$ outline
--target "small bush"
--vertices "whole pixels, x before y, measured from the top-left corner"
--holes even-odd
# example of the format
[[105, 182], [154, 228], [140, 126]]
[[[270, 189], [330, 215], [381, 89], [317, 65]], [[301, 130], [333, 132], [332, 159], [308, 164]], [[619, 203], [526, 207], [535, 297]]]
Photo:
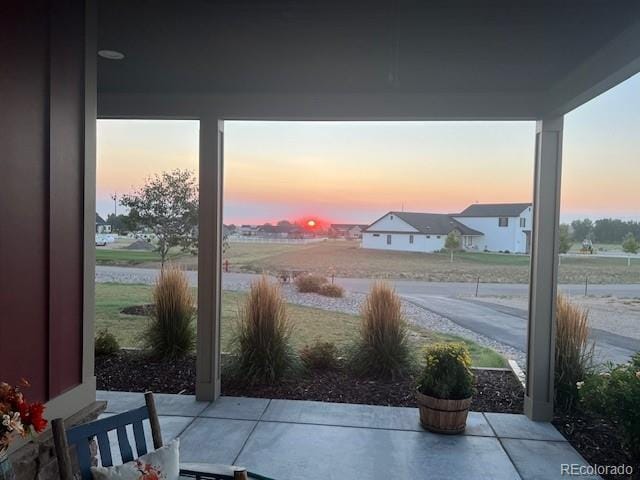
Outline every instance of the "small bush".
[[192, 321], [195, 313], [194, 300], [186, 275], [180, 268], [170, 265], [162, 270], [156, 282], [153, 292], [154, 308], [150, 310], [150, 321], [144, 333], [143, 342], [155, 357], [167, 360], [181, 359], [194, 349], [196, 335]]
[[344, 295], [344, 290], [340, 285], [327, 283], [322, 285], [321, 285], [318, 291], [319, 294], [327, 297], [342, 298]]
[[591, 374], [582, 382], [578, 383], [579, 394], [582, 405], [587, 409], [614, 419], [621, 429], [626, 446], [634, 458], [640, 460], [640, 351], [632, 357], [631, 363], [614, 366], [609, 364], [608, 370], [600, 374]]
[[321, 276], [309, 274], [297, 276], [295, 282], [297, 288], [299, 292], [304, 293], [319, 293], [320, 289], [323, 285], [327, 284], [327, 279]]
[[359, 375], [393, 379], [397, 377], [402, 377], [409, 373], [413, 366], [413, 357], [408, 343], [406, 322], [403, 317], [400, 298], [390, 286], [377, 281], [372, 288], [361, 308], [361, 323], [359, 336], [350, 351], [350, 367]]
[[285, 373], [296, 365], [296, 357], [290, 341], [293, 327], [287, 314], [286, 304], [282, 296], [278, 285], [270, 283], [265, 276], [253, 282], [244, 304], [238, 310], [238, 321], [234, 341], [237, 352], [237, 373], [251, 383], [262, 382], [274, 382], [280, 379]]
[[425, 365], [417, 382], [418, 390], [426, 395], [442, 399], [456, 400], [470, 398], [473, 393], [474, 376], [471, 370], [471, 358], [467, 347], [461, 343], [437, 343], [427, 348], [424, 355]]
[[324, 342], [316, 341], [313, 345], [304, 347], [300, 352], [300, 358], [304, 366], [309, 369], [316, 370], [334, 370], [338, 368], [338, 350], [334, 343], [330, 342]]
[[106, 329], [98, 332], [95, 339], [95, 356], [109, 356], [114, 355], [120, 350], [120, 346], [115, 336]]
[[589, 339], [590, 329], [588, 325], [588, 311], [573, 304], [564, 296], [558, 296], [556, 307], [555, 381], [555, 397], [556, 405], [564, 409], [570, 409], [578, 398], [577, 383], [585, 378], [592, 364], [594, 345]]

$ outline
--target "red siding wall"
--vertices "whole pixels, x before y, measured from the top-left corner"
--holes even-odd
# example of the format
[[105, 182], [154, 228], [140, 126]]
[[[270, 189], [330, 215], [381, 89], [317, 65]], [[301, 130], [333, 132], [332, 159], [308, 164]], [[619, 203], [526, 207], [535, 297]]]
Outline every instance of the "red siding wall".
[[2, 2], [0, 9], [0, 34], [3, 59], [0, 63], [0, 381], [16, 382], [23, 377], [32, 382], [31, 397], [47, 400], [81, 382], [82, 352], [83, 165], [84, 125], [84, 4], [78, 1], [56, 1], [54, 10], [46, 0], [26, 1]]

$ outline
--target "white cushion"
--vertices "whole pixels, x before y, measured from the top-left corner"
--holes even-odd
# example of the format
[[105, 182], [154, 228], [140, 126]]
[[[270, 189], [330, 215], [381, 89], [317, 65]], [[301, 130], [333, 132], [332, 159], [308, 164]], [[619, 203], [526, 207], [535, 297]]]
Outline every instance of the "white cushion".
[[91, 471], [95, 480], [179, 480], [179, 439], [175, 439], [167, 445], [144, 455], [133, 461], [121, 465], [109, 467], [91, 467]]

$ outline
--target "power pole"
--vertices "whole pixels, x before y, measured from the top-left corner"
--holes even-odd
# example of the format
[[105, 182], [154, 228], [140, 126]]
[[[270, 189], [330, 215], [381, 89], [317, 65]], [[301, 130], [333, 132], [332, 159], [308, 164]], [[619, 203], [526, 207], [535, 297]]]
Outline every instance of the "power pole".
[[118, 197], [117, 193], [115, 193], [111, 195], [111, 198], [114, 202], [114, 217], [117, 217], [117, 197]]

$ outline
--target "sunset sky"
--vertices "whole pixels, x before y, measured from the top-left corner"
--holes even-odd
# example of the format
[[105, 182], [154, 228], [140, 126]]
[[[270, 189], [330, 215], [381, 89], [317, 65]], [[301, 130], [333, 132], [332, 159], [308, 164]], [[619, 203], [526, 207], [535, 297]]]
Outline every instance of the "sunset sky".
[[[535, 122], [225, 122], [225, 223], [263, 223], [312, 215], [334, 222], [368, 223], [390, 210], [437, 212], [456, 212], [475, 202], [531, 202]], [[565, 121], [563, 156], [562, 221], [588, 216], [594, 218], [609, 216], [640, 219], [638, 187], [640, 183], [640, 74], [567, 115]], [[104, 217], [115, 209], [110, 194], [129, 192], [151, 174], [176, 168], [186, 168], [197, 172], [198, 152], [198, 123], [194, 121], [102, 120], [98, 122], [97, 209]]]

